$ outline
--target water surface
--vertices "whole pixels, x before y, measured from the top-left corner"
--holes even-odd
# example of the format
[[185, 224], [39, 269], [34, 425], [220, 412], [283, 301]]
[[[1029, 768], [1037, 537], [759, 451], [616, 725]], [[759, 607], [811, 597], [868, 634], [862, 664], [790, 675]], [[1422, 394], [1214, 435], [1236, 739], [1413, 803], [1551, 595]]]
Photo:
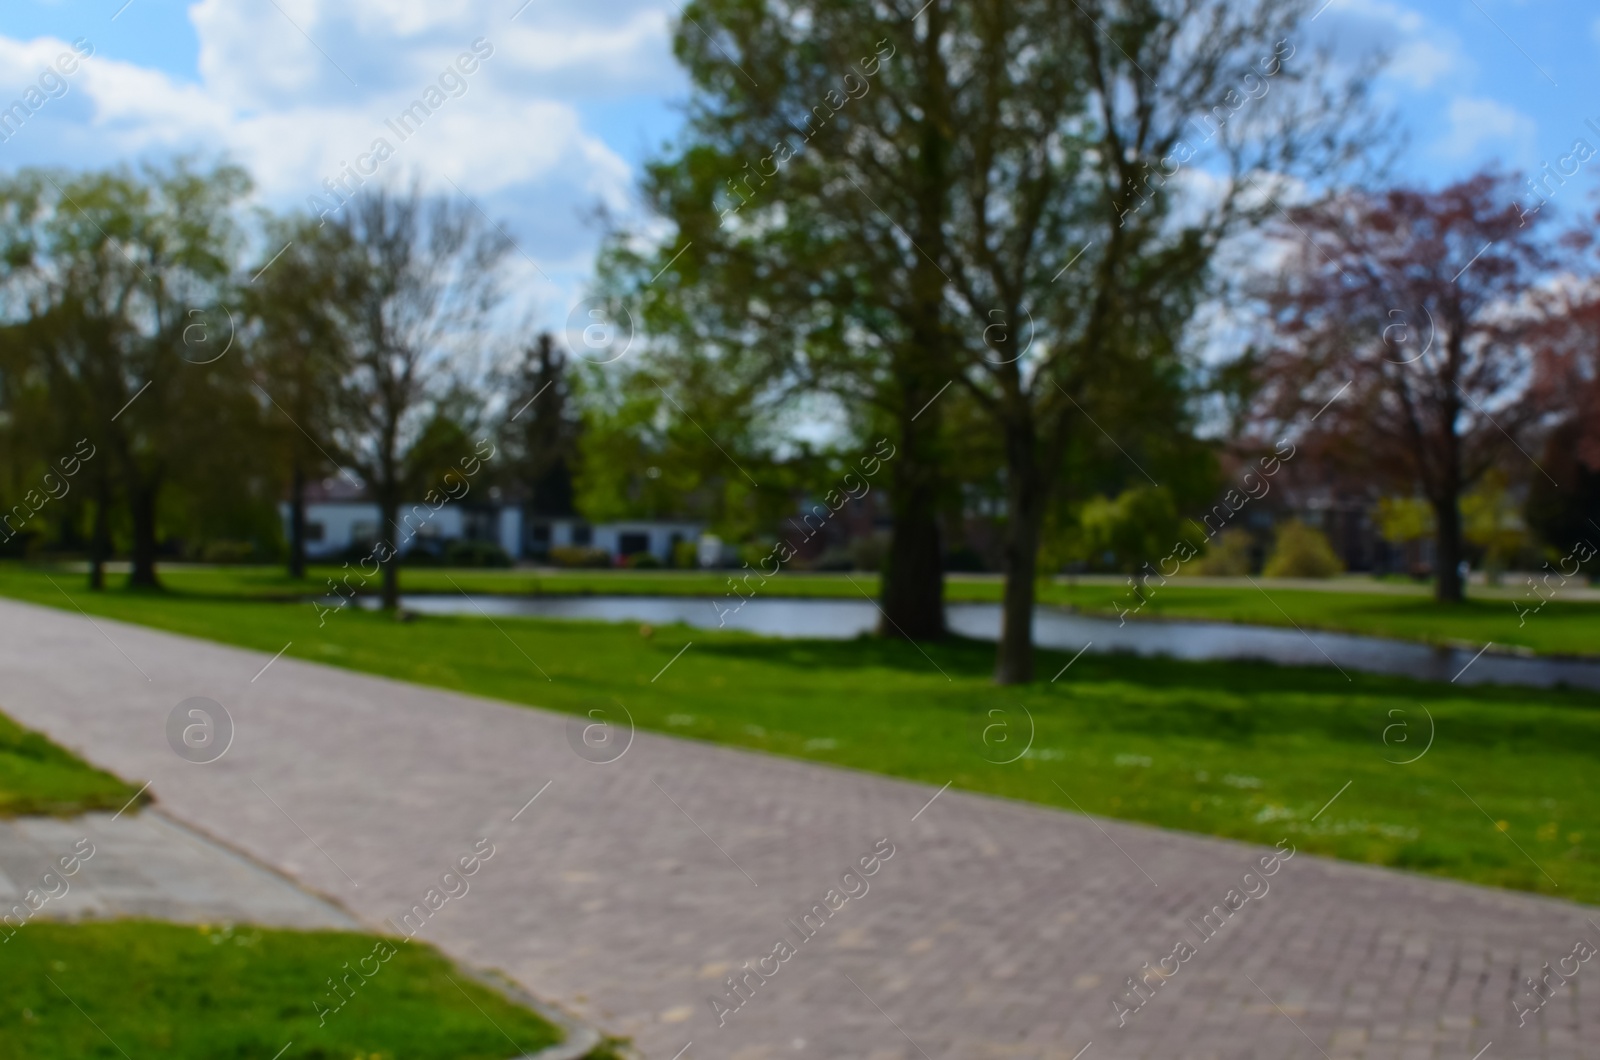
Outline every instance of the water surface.
[[[1192, 660], [1263, 660], [1282, 664], [1320, 666], [1465, 684], [1496, 683], [1540, 687], [1571, 686], [1600, 691], [1600, 661], [1528, 657], [1439, 647], [1370, 636], [1203, 621], [1136, 620], [1119, 625], [1119, 619], [1082, 615], [1043, 605], [1036, 610], [1035, 641], [1042, 647], [1072, 652], [1127, 652]], [[851, 639], [875, 629], [881, 614], [872, 600], [757, 598], [744, 601], [686, 597], [634, 596], [536, 596], [427, 594], [403, 596], [404, 608], [420, 613], [640, 622], [661, 625], [680, 622], [695, 628], [724, 628], [783, 638]], [[947, 618], [952, 631], [977, 639], [996, 640], [1000, 624], [999, 604], [960, 603], [947, 606]], [[377, 606], [373, 598], [363, 598], [363, 606]]]

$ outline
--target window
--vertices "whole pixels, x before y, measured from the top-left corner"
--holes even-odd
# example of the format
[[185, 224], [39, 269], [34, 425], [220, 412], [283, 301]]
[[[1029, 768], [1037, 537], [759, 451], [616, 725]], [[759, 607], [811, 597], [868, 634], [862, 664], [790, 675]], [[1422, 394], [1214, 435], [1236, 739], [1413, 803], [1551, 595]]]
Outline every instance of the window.
[[304, 540], [307, 542], [320, 542], [324, 540], [325, 530], [324, 524], [320, 522], [307, 522], [304, 526]]
[[377, 525], [376, 521], [357, 521], [352, 524], [351, 535], [351, 542], [362, 545], [371, 545], [376, 541]]
[[625, 532], [618, 535], [618, 550], [621, 555], [628, 556], [649, 551], [649, 534], [645, 532]]
[[574, 546], [587, 546], [591, 544], [592, 538], [592, 528], [585, 523], [578, 523], [573, 525], [571, 532], [571, 541]]

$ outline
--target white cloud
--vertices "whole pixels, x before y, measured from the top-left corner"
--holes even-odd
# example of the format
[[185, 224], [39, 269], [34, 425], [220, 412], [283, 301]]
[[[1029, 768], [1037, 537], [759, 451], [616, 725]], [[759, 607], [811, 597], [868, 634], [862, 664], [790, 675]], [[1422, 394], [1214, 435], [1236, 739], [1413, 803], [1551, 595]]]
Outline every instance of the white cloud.
[[1454, 159], [1465, 159], [1479, 152], [1485, 145], [1498, 142], [1510, 146], [1512, 152], [1526, 157], [1531, 152], [1537, 128], [1533, 120], [1514, 108], [1489, 98], [1458, 96], [1451, 101], [1447, 111], [1449, 128], [1443, 137], [1433, 145], [1435, 153]]
[[520, 68], [542, 72], [567, 72], [602, 85], [614, 86], [621, 80], [633, 81], [641, 74], [659, 79], [661, 60], [670, 55], [668, 14], [660, 10], [640, 10], [623, 23], [607, 27], [563, 27], [515, 26], [505, 34], [505, 50]]
[[1328, 13], [1348, 17], [1363, 18], [1386, 23], [1394, 30], [1408, 34], [1416, 34], [1425, 29], [1426, 23], [1421, 13], [1386, 0], [1337, 0]]
[[1390, 75], [1412, 87], [1420, 89], [1430, 88], [1442, 77], [1457, 70], [1460, 66], [1459, 53], [1452, 49], [1443, 48], [1432, 40], [1419, 38], [1408, 41], [1400, 45], [1394, 50], [1386, 72]]
[[[85, 61], [66, 98], [29, 119], [27, 151], [10, 158], [94, 166], [185, 150], [230, 157], [253, 172], [260, 202], [275, 208], [303, 208], [308, 198], [384, 136], [395, 152], [372, 179], [399, 182], [417, 179], [428, 189], [453, 195], [452, 181], [507, 227], [522, 248], [570, 290], [588, 269], [597, 234], [581, 220], [597, 203], [626, 216], [636, 173], [584, 119], [585, 101], [608, 101], [612, 135], [631, 132], [624, 149], [647, 137], [618, 119], [615, 101], [672, 96], [686, 83], [671, 56], [669, 11], [655, 0], [588, 0], [583, 5], [534, 0], [512, 19], [513, 5], [493, 0], [276, 0], [270, 4], [196, 0], [188, 9], [199, 43], [195, 77], [130, 62], [98, 55]], [[466, 92], [445, 102], [404, 142], [387, 125], [481, 37], [494, 53], [466, 78]], [[0, 92], [19, 93], [68, 45], [54, 38], [20, 41], [0, 36]], [[546, 285], [531, 297], [563, 318], [562, 294]]]
[[1388, 54], [1389, 62], [1384, 71], [1386, 76], [1408, 88], [1430, 89], [1447, 75], [1465, 73], [1471, 66], [1456, 36], [1413, 9], [1389, 0], [1337, 0], [1327, 8], [1323, 30], [1351, 55], [1363, 55], [1378, 49]]

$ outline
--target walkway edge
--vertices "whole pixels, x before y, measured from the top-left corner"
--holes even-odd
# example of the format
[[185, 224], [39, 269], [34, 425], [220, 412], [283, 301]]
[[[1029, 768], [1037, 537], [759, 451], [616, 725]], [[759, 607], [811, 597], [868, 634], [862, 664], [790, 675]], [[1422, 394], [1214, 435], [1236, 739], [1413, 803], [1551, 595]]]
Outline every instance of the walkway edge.
[[[602, 1032], [555, 1005], [537, 998], [503, 972], [467, 963], [439, 948], [468, 977], [514, 1002], [529, 1008], [562, 1031], [564, 1040], [537, 1052], [516, 1057], [511, 1060], [580, 1060], [605, 1040]], [[185, 820], [158, 803], [153, 793], [141, 809], [158, 815], [194, 836], [198, 840], [223, 850], [328, 905], [349, 919], [356, 927], [375, 935], [394, 937], [384, 926], [372, 924], [336, 898], [308, 885], [229, 841], [192, 822]]]

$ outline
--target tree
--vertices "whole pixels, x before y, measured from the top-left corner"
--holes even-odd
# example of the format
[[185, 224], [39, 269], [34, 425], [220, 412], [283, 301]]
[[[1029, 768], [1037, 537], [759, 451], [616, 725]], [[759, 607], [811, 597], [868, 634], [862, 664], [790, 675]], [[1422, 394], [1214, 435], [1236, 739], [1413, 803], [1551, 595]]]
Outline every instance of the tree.
[[250, 330], [246, 353], [257, 391], [267, 400], [273, 445], [288, 481], [290, 510], [287, 570], [291, 578], [304, 578], [306, 561], [306, 489], [309, 482], [333, 470], [329, 451], [333, 446], [340, 388], [353, 369], [351, 342], [357, 325], [351, 314], [359, 300], [363, 275], [346, 228], [323, 226], [303, 217], [278, 219], [268, 223], [265, 257], [251, 272], [255, 278], [243, 290], [242, 309]]
[[1483, 172], [1435, 191], [1406, 187], [1344, 193], [1324, 203], [1293, 210], [1292, 225], [1281, 230], [1288, 261], [1265, 299], [1273, 329], [1272, 347], [1262, 362], [1265, 406], [1274, 417], [1285, 420], [1331, 400], [1309, 429], [1317, 443], [1348, 465], [1425, 496], [1433, 511], [1436, 547], [1436, 598], [1457, 603], [1464, 597], [1459, 567], [1464, 557], [1460, 497], [1514, 447], [1524, 450], [1543, 413], [1528, 387], [1537, 320], [1520, 302], [1550, 261], [1539, 241], [1540, 214], [1526, 215], [1514, 205], [1511, 178]]
[[1528, 543], [1527, 526], [1508, 487], [1508, 476], [1497, 467], [1488, 472], [1474, 489], [1462, 496], [1460, 505], [1465, 539], [1481, 551], [1488, 585], [1498, 585], [1504, 571]]
[[215, 366], [224, 334], [225, 304], [240, 240], [233, 209], [250, 186], [244, 171], [224, 164], [202, 172], [182, 158], [166, 167], [146, 167], [138, 176], [125, 169], [70, 175], [26, 169], [2, 186], [6, 274], [11, 318], [30, 320], [29, 348], [62, 424], [77, 423], [106, 461], [95, 468], [96, 515], [91, 550], [91, 586], [100, 584], [99, 565], [109, 548], [112, 474], [127, 505], [132, 533], [130, 585], [155, 588], [162, 491], [217, 445], [237, 376]]
[[[1357, 82], [1332, 83], [1323, 58], [1293, 63], [1298, 25], [1308, 8], [1292, 0], [1076, 3], [953, 8], [946, 32], [972, 41], [952, 119], [957, 130], [952, 169], [963, 176], [947, 250], [967, 368], [961, 378], [990, 412], [1007, 458], [1006, 580], [995, 675], [1003, 685], [1033, 677], [1032, 623], [1040, 529], [1071, 451], [1119, 424], [1154, 419], [1166, 429], [1143, 435], [1149, 463], [1185, 435], [1185, 336], [1211, 286], [1213, 261], [1229, 236], [1258, 225], [1276, 207], [1261, 183], [1337, 172], [1361, 156], [1369, 132], [1356, 129], [1363, 98]], [[925, 33], [933, 38], [945, 27], [944, 4], [932, 5]], [[1198, 169], [1211, 188], [1199, 191]]]
[[[720, 0], [702, 0], [686, 9], [674, 46], [698, 92], [683, 144], [648, 169], [647, 199], [676, 231], [633, 287], [646, 321], [671, 327], [691, 346], [745, 378], [762, 380], [769, 404], [808, 390], [838, 401], [841, 417], [860, 446], [885, 433], [895, 447], [888, 490], [893, 526], [882, 586], [883, 633], [919, 639], [944, 635], [939, 509], [949, 484], [942, 472], [942, 394], [955, 377], [940, 261], [953, 186], [946, 165], [948, 135], [937, 96], [946, 86], [907, 67], [892, 90], [887, 87], [912, 9], [821, 3], [794, 8]], [[681, 249], [676, 275], [645, 283]], [[894, 220], [873, 205], [895, 195]], [[708, 42], [695, 27], [712, 25], [718, 37]], [[897, 120], [909, 107], [922, 116], [913, 121]], [[759, 82], [743, 71], [747, 63], [760, 70]]]
[[1427, 501], [1416, 497], [1379, 497], [1376, 507], [1376, 521], [1380, 534], [1387, 543], [1400, 547], [1404, 551], [1406, 571], [1412, 573], [1419, 569], [1413, 546], [1422, 541], [1433, 538], [1436, 533], [1433, 508]]
[[1536, 343], [1532, 400], [1552, 416], [1539, 464], [1548, 474], [1532, 477], [1527, 516], [1547, 545], [1564, 554], [1579, 540], [1600, 539], [1600, 275], [1600, 241], [1595, 232], [1597, 216], [1591, 215], [1563, 235], [1560, 280], [1538, 294], [1539, 326]]
[[[1163, 414], [1183, 373], [1174, 367], [1216, 248], [1226, 233], [1272, 208], [1240, 196], [1253, 172], [1300, 173], [1339, 164], [1352, 152], [1334, 132], [1351, 98], [1284, 73], [1300, 3], [1136, 0], [1108, 5], [1049, 0], [1004, 4], [765, 4], [706, 0], [691, 6], [676, 45], [698, 90], [686, 145], [651, 172], [646, 190], [676, 231], [656, 261], [681, 251], [698, 298], [716, 311], [684, 315], [731, 345], [741, 342], [792, 357], [774, 378], [803, 380], [890, 427], [900, 450], [891, 491], [895, 524], [882, 606], [895, 625], [914, 636], [942, 631], [937, 510], [948, 485], [940, 394], [961, 384], [985, 407], [1005, 460], [1007, 582], [995, 677], [1003, 683], [1031, 680], [1034, 582], [1041, 527], [1074, 449], [1136, 391], [1165, 394]], [[1219, 189], [1212, 201], [1177, 193], [1202, 163]], [[1192, 120], [1207, 138], [1185, 133]]]
[[338, 454], [353, 467], [378, 502], [380, 521], [373, 557], [382, 572], [382, 604], [388, 611], [399, 607], [398, 561], [402, 534], [400, 507], [404, 500], [429, 490], [428, 474], [438, 470], [440, 440], [456, 417], [438, 415], [451, 388], [452, 356], [466, 352], [501, 296], [500, 265], [509, 247], [504, 237], [487, 232], [472, 208], [426, 197], [415, 189], [404, 195], [385, 190], [362, 193], [346, 204], [338, 225], [351, 246], [355, 269], [345, 311], [351, 365], [341, 384], [334, 437]]
[[[1160, 555], [1179, 539], [1182, 529], [1170, 491], [1164, 488], [1144, 486], [1127, 489], [1113, 499], [1097, 495], [1083, 505], [1080, 517], [1083, 549], [1092, 563], [1108, 562], [1117, 571], [1135, 576], [1151, 557]], [[1142, 593], [1142, 576], [1136, 589]]]
[[574, 510], [574, 472], [582, 423], [575, 411], [567, 359], [549, 332], [543, 332], [525, 349], [507, 381], [511, 412], [506, 429], [507, 458], [513, 479], [528, 491], [530, 512], [548, 515], [568, 514]]
[[649, 355], [637, 363], [587, 364], [578, 379], [583, 402], [583, 426], [574, 485], [578, 508], [590, 519], [689, 517], [701, 519], [729, 540], [740, 540], [788, 515], [792, 497], [785, 487], [787, 478], [773, 454], [779, 435], [766, 379], [759, 376], [754, 358], [723, 358], [714, 351], [684, 346], [658, 336]]

